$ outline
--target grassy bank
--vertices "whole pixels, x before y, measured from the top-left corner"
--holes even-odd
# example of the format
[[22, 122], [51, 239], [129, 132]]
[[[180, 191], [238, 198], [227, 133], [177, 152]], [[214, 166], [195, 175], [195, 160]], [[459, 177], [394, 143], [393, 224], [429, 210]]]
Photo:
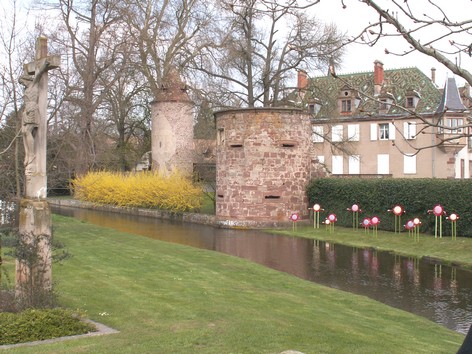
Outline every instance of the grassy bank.
[[331, 289], [236, 258], [214, 252], [167, 243], [91, 225], [72, 218], [53, 216], [56, 239], [66, 245], [72, 257], [54, 266], [54, 276], [62, 305], [87, 312], [90, 318], [119, 330], [119, 334], [66, 341], [59, 343], [9, 350], [14, 353], [278, 353], [289, 349], [312, 353], [455, 353], [465, 337], [427, 320], [362, 297]]
[[441, 238], [434, 238], [434, 235], [421, 234], [419, 243], [414, 242], [413, 237], [410, 237], [407, 232], [396, 233], [383, 231], [378, 231], [378, 237], [374, 237], [372, 230], [367, 233], [361, 228], [355, 232], [350, 228], [344, 228], [335, 226], [334, 232], [329, 232], [323, 224], [320, 229], [315, 229], [311, 226], [297, 225], [295, 232], [292, 228], [283, 230], [271, 230], [271, 232], [314, 239], [330, 241], [341, 244], [362, 248], [373, 248], [378, 250], [389, 251], [403, 255], [421, 258], [428, 257], [439, 259], [445, 263], [460, 265], [468, 268], [472, 268], [472, 238], [457, 237], [455, 241], [448, 235]]

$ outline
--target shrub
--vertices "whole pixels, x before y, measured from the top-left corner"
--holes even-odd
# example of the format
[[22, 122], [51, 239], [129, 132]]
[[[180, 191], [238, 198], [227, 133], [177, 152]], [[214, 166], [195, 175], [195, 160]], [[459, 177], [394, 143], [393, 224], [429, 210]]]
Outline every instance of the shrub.
[[12, 344], [33, 341], [49, 339], [65, 336], [83, 334], [96, 331], [95, 325], [83, 322], [79, 317], [69, 310], [59, 309], [38, 310], [30, 309], [17, 314], [5, 312], [0, 312], [0, 345], [7, 344]]
[[[340, 225], [348, 227], [352, 225], [352, 214], [346, 209], [357, 203], [363, 211], [358, 218], [377, 216], [381, 219], [379, 229], [394, 231], [394, 215], [387, 211], [398, 204], [404, 208], [405, 213], [402, 217], [402, 224], [415, 217], [419, 217], [422, 223], [420, 231], [434, 233], [435, 223], [435, 216], [426, 212], [437, 204], [441, 204], [448, 214], [457, 213], [460, 218], [457, 224], [458, 235], [472, 238], [472, 211], [470, 207], [470, 197], [472, 193], [472, 180], [418, 179], [368, 179], [352, 178], [348, 179], [326, 178], [312, 180], [307, 187], [307, 194], [311, 204], [319, 203], [327, 214], [332, 212], [336, 214]], [[451, 223], [443, 219], [443, 235], [451, 235]]]
[[82, 177], [77, 178], [73, 182], [75, 198], [80, 200], [103, 204], [107, 204], [125, 207], [134, 207], [155, 208], [182, 212], [194, 210], [201, 207], [203, 192], [202, 188], [196, 185], [188, 178], [177, 171], [175, 171], [169, 175], [165, 175], [154, 172], [144, 172], [129, 174], [109, 172], [92, 172]]

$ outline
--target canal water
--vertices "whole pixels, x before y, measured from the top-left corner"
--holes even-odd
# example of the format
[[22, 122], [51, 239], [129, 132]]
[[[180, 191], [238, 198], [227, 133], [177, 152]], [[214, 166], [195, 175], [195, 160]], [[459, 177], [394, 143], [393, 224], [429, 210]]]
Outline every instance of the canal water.
[[248, 231], [220, 229], [202, 225], [168, 221], [147, 217], [65, 207], [52, 207], [54, 213], [78, 218], [94, 224], [161, 240], [216, 251], [243, 258], [298, 277], [334, 288], [366, 296], [383, 303], [427, 318], [451, 329], [466, 334], [472, 322], [472, 271], [433, 263], [428, 261], [394, 255], [386, 252], [379, 252], [369, 249], [358, 249], [326, 242], [286, 236], [268, 234], [257, 231]]

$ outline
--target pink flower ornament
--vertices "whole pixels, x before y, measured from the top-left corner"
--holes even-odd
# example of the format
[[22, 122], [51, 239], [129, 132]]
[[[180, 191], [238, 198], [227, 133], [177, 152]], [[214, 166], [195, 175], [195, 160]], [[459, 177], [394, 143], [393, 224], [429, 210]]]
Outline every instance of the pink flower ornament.
[[371, 219], [367, 218], [364, 218], [362, 222], [362, 226], [367, 229], [368, 228], [371, 226]]

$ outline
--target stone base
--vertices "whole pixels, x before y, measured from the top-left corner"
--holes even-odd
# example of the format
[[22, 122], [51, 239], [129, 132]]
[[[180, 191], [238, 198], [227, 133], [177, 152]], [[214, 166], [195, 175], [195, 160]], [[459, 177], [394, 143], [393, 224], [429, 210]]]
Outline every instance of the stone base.
[[52, 252], [51, 248], [52, 230], [51, 214], [48, 202], [46, 200], [30, 199], [22, 199], [20, 203], [19, 218], [19, 255], [16, 261], [16, 287], [17, 295], [29, 296], [38, 291], [42, 293], [51, 290], [52, 286]]

